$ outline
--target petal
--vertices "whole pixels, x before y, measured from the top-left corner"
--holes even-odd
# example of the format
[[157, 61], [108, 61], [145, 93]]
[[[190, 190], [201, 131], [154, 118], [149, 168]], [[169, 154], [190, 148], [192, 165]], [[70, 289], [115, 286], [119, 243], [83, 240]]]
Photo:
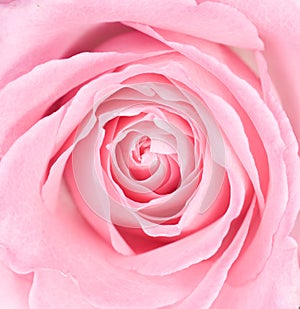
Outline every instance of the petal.
[[300, 10], [299, 1], [290, 0], [286, 1], [275, 0], [271, 2], [255, 0], [247, 4], [242, 0], [220, 0], [217, 2], [222, 2], [236, 8], [247, 16], [257, 28], [265, 46], [264, 56], [266, 57], [271, 77], [279, 93], [284, 108], [292, 124], [299, 142], [300, 138], [300, 124], [299, 120], [300, 110], [300, 90], [298, 81], [300, 80], [300, 61], [299, 57], [300, 49], [299, 41], [300, 35]]
[[23, 275], [19, 275], [15, 273], [7, 267], [1, 262], [0, 263], [0, 304], [1, 308], [18, 309], [24, 309], [29, 308], [29, 301], [28, 303], [29, 293], [32, 285], [32, 281], [30, 277]]
[[0, 134], [1, 154], [3, 155], [11, 145], [15, 139], [28, 130], [34, 123], [40, 119], [51, 106], [55, 102], [74, 88], [96, 76], [125, 63], [135, 60], [161, 53], [161, 51], [153, 51], [153, 53], [136, 54], [130, 53], [120, 54], [112, 52], [106, 53], [86, 53], [80, 54], [68, 59], [58, 60], [54, 60], [37, 67], [29, 73], [22, 76], [8, 85], [0, 91], [1, 109], [0, 117], [1, 121], [0, 129], [1, 135]]
[[[210, 40], [239, 47], [244, 47], [258, 49], [262, 49], [262, 43], [258, 37], [256, 29], [243, 14], [227, 5], [209, 2], [198, 5], [193, 1], [176, 0], [168, 2], [140, 0], [138, 3], [133, 0], [120, 1], [112, 0], [84, 3], [80, 1], [71, 2], [55, 0], [37, 4], [33, 2], [20, 2], [16, 1], [8, 5], [1, 5], [0, 15], [1, 25], [0, 35], [2, 43], [0, 58], [2, 59], [2, 64], [0, 78], [2, 85], [29, 71], [35, 66], [46, 61], [63, 57], [78, 39], [93, 30], [95, 34], [99, 31], [99, 36], [104, 35], [100, 30], [101, 23], [120, 21], [128, 21], [146, 24], [157, 27], [183, 33]], [[15, 35], [22, 29], [22, 35]], [[35, 43], [43, 41], [40, 45]]]
[[300, 178], [300, 164], [299, 157], [296, 155], [299, 149], [299, 145], [293, 132], [292, 125], [283, 110], [269, 75], [267, 65], [265, 60], [259, 52], [256, 56], [259, 72], [261, 76], [264, 99], [271, 111], [276, 115], [282, 138], [286, 146], [283, 156], [286, 166], [287, 178], [288, 184], [289, 198], [286, 209], [286, 212], [280, 226], [284, 236], [288, 235], [295, 223], [296, 218], [300, 208], [299, 200], [300, 196], [299, 188]]
[[56, 270], [46, 269], [35, 271], [35, 274], [32, 287], [30, 293], [29, 303], [31, 309], [50, 308], [65, 308], [88, 309], [93, 309], [100, 308], [94, 306], [85, 300], [75, 279], [68, 275]]
[[[226, 281], [217, 299], [211, 308], [214, 309], [222, 308], [225, 303], [228, 308], [236, 309], [245, 308], [274, 308], [279, 309], [294, 308], [298, 308], [300, 301], [300, 275], [297, 254], [297, 244], [292, 240], [287, 238], [283, 241], [276, 241], [273, 246], [271, 255], [263, 269], [256, 278], [242, 285], [231, 285]], [[251, 264], [244, 264], [244, 268], [251, 268]], [[229, 271], [228, 277], [230, 278], [231, 274]]]
[[[249, 226], [251, 222], [252, 217], [255, 206], [255, 198], [251, 204], [245, 217], [242, 224], [237, 232], [235, 237], [230, 244], [222, 256], [215, 260], [211, 268], [206, 275], [201, 281], [195, 290], [185, 299], [176, 307], [181, 308], [195, 308], [200, 305], [204, 309], [210, 309], [212, 304], [217, 297], [226, 279], [228, 271], [238, 256], [246, 238], [248, 233]], [[228, 306], [227, 302], [225, 306]]]
[[122, 267], [135, 270], [139, 273], [147, 275], [166, 275], [189, 267], [194, 264], [207, 260], [217, 252], [229, 230], [231, 222], [240, 214], [243, 205], [248, 205], [249, 201], [249, 194], [246, 193], [248, 182], [243, 170], [237, 165], [233, 163], [232, 166], [228, 166], [228, 177], [231, 184], [231, 199], [226, 212], [221, 218], [210, 225], [194, 233], [174, 242], [143, 254], [127, 257], [113, 257], [112, 260], [116, 265], [122, 265]]

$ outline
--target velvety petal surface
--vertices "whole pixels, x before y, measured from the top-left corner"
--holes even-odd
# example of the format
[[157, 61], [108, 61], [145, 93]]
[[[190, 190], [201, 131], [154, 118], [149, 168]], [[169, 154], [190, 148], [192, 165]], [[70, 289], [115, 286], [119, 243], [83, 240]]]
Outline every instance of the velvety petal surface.
[[[41, 3], [18, 1], [14, 1], [9, 4], [1, 4], [0, 16], [1, 24], [0, 38], [5, 45], [1, 48], [3, 52], [0, 56], [4, 63], [1, 69], [1, 86], [30, 70], [35, 66], [48, 60], [61, 58], [67, 55], [79, 38], [91, 32], [96, 36], [99, 32], [99, 43], [107, 36], [101, 30], [101, 23], [129, 21], [140, 23], [188, 34], [220, 43], [256, 49], [262, 48], [262, 43], [257, 34], [255, 27], [243, 14], [227, 5], [208, 2], [198, 5], [193, 1], [176, 0], [171, 3], [155, 0], [150, 2], [145, 0], [137, 2], [133, 0], [117, 1], [108, 0], [106, 1], [92, 1], [86, 2], [76, 1], [71, 3], [67, 1], [45, 1]], [[22, 36], [16, 38], [15, 34], [18, 29], [22, 29]], [[118, 34], [119, 30], [110, 32], [111, 36]], [[41, 40], [41, 44], [34, 43]], [[222, 32], [218, 31], [221, 27]]]
[[[232, 308], [296, 308], [300, 301], [300, 279], [296, 241], [288, 236], [294, 226], [299, 208], [300, 166], [297, 141], [292, 132], [292, 126], [299, 138], [300, 127], [298, 123], [300, 91], [296, 81], [299, 74], [299, 2], [289, 0], [284, 4], [280, 2], [231, 0], [209, 1], [176, 0], [169, 3], [157, 0], [89, 1], [46, 0], [40, 3], [29, 1], [0, 2], [0, 57], [3, 64], [0, 69], [0, 135], [1, 153], [0, 176], [0, 247], [4, 253], [4, 261], [12, 269], [0, 264], [0, 274], [7, 283], [0, 290], [0, 300], [9, 308], [73, 308], [218, 308], [226, 306]], [[125, 220], [129, 209], [138, 229], [131, 230], [116, 220], [117, 216]], [[251, 57], [244, 64], [237, 55], [245, 55], [244, 48]], [[23, 291], [12, 299], [14, 291]], [[14, 35], [22, 28], [22, 36]], [[298, 226], [292, 232], [298, 234]]]
[[67, 274], [62, 273], [61, 271], [48, 269], [42, 269], [35, 272], [32, 288], [30, 292], [29, 299], [30, 308], [35, 309], [45, 308], [49, 309], [54, 308], [60, 309], [67, 308], [90, 309], [101, 308], [91, 304], [84, 298], [76, 281], [71, 277]]
[[297, 255], [297, 246], [294, 240], [286, 238], [286, 239], [275, 243], [270, 257], [264, 267], [263, 271], [260, 272], [256, 278], [242, 285], [230, 285], [226, 281], [217, 299], [211, 308], [216, 309], [223, 307], [224, 303], [230, 308], [236, 309], [243, 308], [247, 309], [254, 308], [276, 308], [280, 309], [291, 308], [297, 308], [300, 302], [299, 279], [300, 281], [299, 265]]
[[245, 14], [257, 28], [260, 36], [264, 43], [265, 48], [264, 52], [270, 71], [271, 77], [279, 93], [283, 106], [286, 111], [293, 126], [294, 130], [299, 142], [300, 136], [300, 122], [298, 121], [300, 110], [300, 89], [298, 85], [300, 70], [300, 62], [299, 58], [300, 48], [299, 40], [300, 34], [300, 18], [299, 20], [300, 8], [299, 1], [295, 0], [281, 1], [261, 1], [257, 0], [249, 2], [238, 0], [218, 0], [217, 2], [225, 3], [237, 9]]
[[0, 304], [1, 308], [18, 309], [29, 309], [29, 304], [28, 300], [29, 294], [32, 284], [32, 276], [20, 275], [15, 273], [5, 265], [1, 261], [0, 266]]

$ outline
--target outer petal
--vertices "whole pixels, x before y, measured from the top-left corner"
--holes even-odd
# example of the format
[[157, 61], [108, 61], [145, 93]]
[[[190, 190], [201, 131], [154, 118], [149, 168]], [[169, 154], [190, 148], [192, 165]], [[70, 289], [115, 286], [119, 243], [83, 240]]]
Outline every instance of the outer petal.
[[[224, 285], [217, 299], [212, 307], [214, 309], [223, 308], [225, 303], [227, 308], [238, 309], [243, 308], [247, 309], [258, 308], [274, 308], [279, 309], [294, 308], [298, 308], [300, 301], [300, 275], [297, 254], [297, 246], [293, 240], [287, 238], [281, 242], [276, 242], [273, 248], [272, 253], [263, 270], [255, 279], [250, 281], [243, 285], [239, 286], [232, 286], [227, 283]], [[246, 266], [251, 267], [251, 265]]]
[[299, 198], [300, 168], [300, 162], [299, 158], [296, 154], [299, 150], [299, 145], [293, 132], [289, 120], [286, 116], [281, 107], [268, 72], [267, 64], [261, 54], [257, 52], [257, 61], [260, 74], [262, 77], [262, 84], [264, 99], [271, 111], [276, 115], [282, 138], [286, 146], [283, 156], [286, 166], [286, 172], [288, 184], [289, 197], [284, 217], [280, 223], [280, 232], [283, 237], [287, 236], [295, 224], [296, 218], [300, 208]]
[[282, 103], [291, 121], [297, 137], [300, 142], [300, 124], [299, 120], [300, 112], [300, 90], [299, 86], [300, 74], [300, 43], [300, 2], [296, 0], [289, 0], [283, 1], [279, 0], [271, 1], [264, 1], [256, 0], [252, 1], [234, 0], [220, 0], [216, 1], [228, 4], [242, 12], [250, 19], [257, 28], [265, 46], [265, 54], [270, 71], [271, 76], [282, 100]]
[[117, 53], [113, 52], [101, 53], [83, 53], [67, 59], [56, 60], [50, 61], [42, 65], [38, 66], [33, 70], [17, 79], [0, 91], [1, 110], [0, 117], [0, 135], [1, 155], [3, 155], [11, 145], [15, 139], [25, 132], [35, 123], [62, 97], [75, 88], [81, 85], [94, 77], [113, 69], [117, 66], [139, 59], [163, 53], [164, 52], [156, 49], [150, 48], [150, 52], [144, 53]]
[[67, 308], [86, 309], [95, 309], [96, 307], [88, 303], [83, 297], [81, 293], [78, 285], [74, 279], [67, 275], [61, 272], [54, 270], [40, 270], [35, 272], [35, 275], [32, 288], [29, 299], [30, 309], [41, 309], [39, 308], [48, 309], [63, 309]]
[[28, 299], [29, 292], [31, 288], [32, 282], [30, 276], [24, 276], [16, 274], [0, 262], [0, 308], [19, 309], [24, 309], [29, 308]]
[[201, 281], [197, 287], [190, 296], [185, 299], [178, 307], [182, 309], [189, 308], [195, 308], [199, 307], [205, 309], [210, 309], [213, 302], [216, 298], [225, 281], [228, 271], [234, 262], [238, 255], [242, 247], [247, 236], [248, 231], [251, 221], [256, 200], [254, 199], [235, 237], [231, 242], [229, 246], [223, 254], [223, 255], [216, 260], [213, 264], [206, 277]]
[[[147, 24], [153, 26], [184, 33], [226, 44], [256, 49], [262, 49], [262, 43], [258, 37], [255, 27], [247, 20], [244, 15], [229, 6], [210, 2], [198, 5], [192, 0], [187, 1], [175, 0], [171, 2], [156, 0], [142, 0], [138, 1], [132, 0], [121, 1], [115, 0], [93, 1], [72, 1], [48, 0], [41, 3], [20, 1], [15, 1], [7, 5], [1, 5], [0, 16], [1, 23], [0, 30], [1, 49], [0, 56], [2, 63], [0, 75], [1, 82], [0, 87], [22, 74], [27, 72], [37, 65], [46, 61], [63, 57], [71, 51], [75, 52], [86, 50], [82, 47], [74, 51], [73, 45], [79, 38], [92, 32], [94, 39], [98, 32], [100, 42], [105, 32], [101, 31], [101, 23], [120, 21], [129, 21]], [[18, 30], [22, 28], [22, 36], [16, 36]], [[91, 48], [84, 40], [80, 43], [86, 44], [88, 49]], [[116, 28], [116, 34], [120, 30]]]

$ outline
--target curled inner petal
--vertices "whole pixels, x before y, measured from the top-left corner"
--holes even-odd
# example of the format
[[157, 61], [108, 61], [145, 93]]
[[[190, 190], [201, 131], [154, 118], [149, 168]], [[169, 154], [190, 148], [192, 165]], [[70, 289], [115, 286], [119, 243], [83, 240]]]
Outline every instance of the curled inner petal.
[[[223, 161], [222, 138], [213, 120], [201, 102], [188, 92], [173, 85], [153, 82], [121, 86], [119, 90], [95, 104], [93, 116], [78, 131], [80, 137], [89, 140], [89, 150], [94, 149], [90, 156], [92, 160], [86, 160], [86, 167], [74, 168], [82, 163], [85, 150], [82, 146], [74, 148], [73, 157], [74, 174], [80, 192], [89, 208], [101, 217], [120, 226], [142, 228], [148, 236], [179, 235], [186, 219], [183, 215], [190, 207], [195, 208], [195, 215], [205, 212], [213, 203], [222, 187], [224, 172], [222, 167]], [[203, 175], [208, 179], [204, 180], [207, 185], [197, 194]], [[84, 184], [80, 178], [92, 179], [91, 187]], [[79, 169], [83, 174], [88, 173], [93, 176], [83, 176], [78, 174]], [[86, 138], [79, 132], [86, 132]], [[213, 185], [209, 185], [213, 179]]]

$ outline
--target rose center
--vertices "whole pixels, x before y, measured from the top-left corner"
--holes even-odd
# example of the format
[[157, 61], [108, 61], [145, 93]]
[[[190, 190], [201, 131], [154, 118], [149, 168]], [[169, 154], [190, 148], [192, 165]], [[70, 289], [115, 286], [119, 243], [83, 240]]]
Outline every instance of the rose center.
[[142, 136], [136, 144], [130, 154], [129, 169], [130, 174], [134, 179], [139, 180], [144, 180], [150, 177], [153, 173], [157, 167], [158, 161], [157, 155], [150, 150], [151, 144], [151, 139], [147, 136]]
[[149, 158], [151, 160], [153, 154], [150, 150], [151, 141], [149, 137], [147, 136], [145, 136], [141, 138], [136, 145], [134, 150], [132, 152], [132, 157], [138, 165], [139, 164], [144, 164], [149, 162]]
[[124, 117], [120, 116], [117, 120], [112, 120], [105, 125], [106, 132], [117, 132], [112, 136], [112, 140], [107, 140], [109, 149], [110, 165], [109, 169], [114, 181], [127, 197], [137, 202], [144, 203], [160, 197], [162, 195], [169, 194], [175, 191], [181, 183], [181, 169], [178, 157], [176, 137], [172, 133], [172, 129], [169, 123], [157, 117], [157, 115], [149, 113], [141, 113], [131, 117]]

